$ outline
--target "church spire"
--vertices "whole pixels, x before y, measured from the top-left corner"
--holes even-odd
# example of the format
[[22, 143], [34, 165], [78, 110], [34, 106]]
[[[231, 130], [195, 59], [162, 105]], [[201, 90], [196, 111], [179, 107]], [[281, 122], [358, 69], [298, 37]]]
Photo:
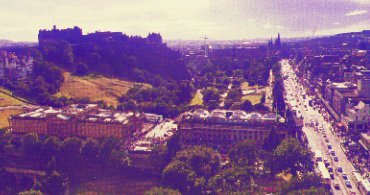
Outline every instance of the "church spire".
[[276, 48], [280, 48], [281, 46], [280, 32], [279, 34], [278, 32], [278, 36], [275, 42], [275, 46]]

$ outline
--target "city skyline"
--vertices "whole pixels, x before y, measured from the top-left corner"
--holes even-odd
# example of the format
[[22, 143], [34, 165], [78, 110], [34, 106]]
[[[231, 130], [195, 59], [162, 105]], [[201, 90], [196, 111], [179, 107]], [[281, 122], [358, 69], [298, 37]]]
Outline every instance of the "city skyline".
[[205, 0], [198, 2], [194, 0], [186, 1], [177, 0], [173, 1], [148, 0], [137, 2], [111, 0], [92, 4], [87, 1], [54, 1], [42, 2], [38, 0], [33, 0], [25, 2], [15, 2], [7, 0], [1, 0], [2, 4], [0, 11], [1, 17], [9, 19], [1, 21], [0, 38], [16, 41], [37, 41], [37, 34], [39, 29], [51, 29], [54, 24], [61, 29], [76, 26], [82, 27], [84, 34], [99, 31], [119, 31], [131, 35], [145, 36], [150, 32], [159, 32], [167, 40], [181, 39], [186, 40], [198, 40], [206, 34], [212, 40], [230, 40], [264, 38], [275, 37], [279, 31], [284, 37], [307, 37], [315, 35], [326, 35], [370, 29], [369, 13], [370, 7], [370, 0], [331, 0], [321, 1], [315, 0], [309, 1], [297, 0], [288, 2], [281, 0], [258, 1], [252, 0], [235, 0], [229, 1], [217, 0], [213, 1]]

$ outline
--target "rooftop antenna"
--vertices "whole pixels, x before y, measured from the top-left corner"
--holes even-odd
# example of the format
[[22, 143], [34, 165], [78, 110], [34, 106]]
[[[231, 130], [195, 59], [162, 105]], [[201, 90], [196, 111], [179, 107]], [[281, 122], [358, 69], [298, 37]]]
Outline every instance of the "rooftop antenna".
[[206, 43], [207, 39], [210, 39], [205, 35], [205, 36], [200, 38], [204, 39], [204, 56], [207, 57], [208, 56], [206, 47]]

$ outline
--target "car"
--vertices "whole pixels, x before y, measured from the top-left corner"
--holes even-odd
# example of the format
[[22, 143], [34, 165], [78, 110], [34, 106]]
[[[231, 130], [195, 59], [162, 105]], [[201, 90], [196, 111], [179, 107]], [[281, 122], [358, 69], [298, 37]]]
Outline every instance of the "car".
[[343, 171], [342, 167], [338, 166], [337, 169], [338, 172], [343, 172]]
[[334, 182], [334, 188], [338, 190], [340, 189], [340, 187], [338, 183], [336, 182]]
[[332, 173], [333, 172], [333, 168], [330, 166], [327, 167], [328, 171]]
[[334, 179], [334, 173], [332, 172], [328, 173], [330, 174], [330, 177], [333, 181]]
[[323, 134], [323, 137], [326, 138], [327, 138], [326, 134]]
[[334, 149], [333, 151], [332, 149], [330, 153], [332, 156], [336, 156], [335, 153]]
[[332, 149], [332, 148], [331, 144], [329, 144], [327, 145], [328, 149]]
[[346, 180], [345, 183], [345, 184], [348, 188], [352, 188], [350, 181]]
[[348, 178], [347, 174], [343, 172], [342, 175], [343, 179], [348, 180]]
[[325, 142], [327, 142], [328, 144], [329, 141], [328, 137], [327, 139], [326, 137]]
[[338, 162], [339, 160], [337, 156], [333, 156], [335, 157], [333, 158], [335, 162]]

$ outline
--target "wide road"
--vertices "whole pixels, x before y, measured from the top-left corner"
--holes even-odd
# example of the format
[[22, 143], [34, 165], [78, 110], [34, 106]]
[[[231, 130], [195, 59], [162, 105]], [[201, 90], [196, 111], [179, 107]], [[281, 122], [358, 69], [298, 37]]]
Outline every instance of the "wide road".
[[[293, 69], [288, 60], [281, 60], [281, 73], [284, 79], [285, 97], [288, 103], [294, 107], [298, 115], [303, 117], [304, 124], [303, 131], [306, 134], [311, 151], [321, 150], [323, 154], [323, 158], [329, 161], [335, 176], [331, 183], [333, 194], [349, 194], [353, 192], [360, 194], [352, 179], [352, 171], [355, 170], [353, 166], [347, 158], [340, 146], [340, 140], [331, 130], [332, 128], [330, 124], [324, 120], [323, 116], [315, 108], [310, 106], [308, 102], [313, 98], [308, 96], [304, 88], [299, 81]], [[352, 187], [347, 187], [341, 173], [337, 171], [338, 166], [343, 169], [343, 173], [347, 174]], [[331, 150], [335, 152], [335, 156], [338, 157], [338, 162], [334, 162], [334, 156], [329, 153], [328, 145], [332, 146]], [[339, 183], [340, 189], [335, 189], [333, 185], [335, 183]], [[314, 130], [319, 128], [322, 127], [322, 131]], [[328, 140], [325, 140], [324, 135], [325, 134]], [[315, 124], [313, 126], [305, 124]]]

